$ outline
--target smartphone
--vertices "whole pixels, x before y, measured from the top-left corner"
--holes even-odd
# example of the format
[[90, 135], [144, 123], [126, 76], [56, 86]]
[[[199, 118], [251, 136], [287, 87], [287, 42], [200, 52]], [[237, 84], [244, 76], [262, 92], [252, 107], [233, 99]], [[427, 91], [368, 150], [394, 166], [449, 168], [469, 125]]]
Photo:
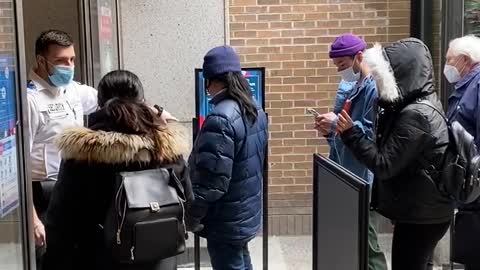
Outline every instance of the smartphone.
[[[351, 100], [347, 99], [345, 102], [345, 103], [342, 109], [343, 110], [348, 114], [350, 114], [350, 111], [352, 103]], [[340, 132], [338, 130], [338, 128], [335, 133], [337, 136]]]
[[307, 113], [313, 115], [311, 116], [317, 117], [321, 115], [317, 112], [317, 111], [312, 108], [307, 108]]
[[343, 105], [343, 110], [344, 110], [348, 113], [346, 114], [350, 114], [350, 111], [352, 103], [351, 100], [347, 99], [345, 102], [344, 107]]

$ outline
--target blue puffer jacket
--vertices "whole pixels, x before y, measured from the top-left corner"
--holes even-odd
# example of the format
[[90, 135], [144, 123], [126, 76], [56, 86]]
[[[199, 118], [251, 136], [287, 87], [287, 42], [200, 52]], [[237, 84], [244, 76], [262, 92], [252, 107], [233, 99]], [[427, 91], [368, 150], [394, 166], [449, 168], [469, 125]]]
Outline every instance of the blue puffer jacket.
[[252, 126], [242, 115], [238, 103], [231, 99], [223, 92], [214, 97], [211, 102], [214, 106], [213, 110], [207, 117], [196, 139], [189, 161], [191, 179], [195, 197], [195, 203], [189, 208], [189, 215], [203, 224], [205, 228], [198, 234], [208, 239], [225, 242], [245, 242], [255, 237], [260, 228], [262, 212], [262, 193], [263, 171], [268, 138], [267, 119], [265, 113], [259, 108], [257, 121]]

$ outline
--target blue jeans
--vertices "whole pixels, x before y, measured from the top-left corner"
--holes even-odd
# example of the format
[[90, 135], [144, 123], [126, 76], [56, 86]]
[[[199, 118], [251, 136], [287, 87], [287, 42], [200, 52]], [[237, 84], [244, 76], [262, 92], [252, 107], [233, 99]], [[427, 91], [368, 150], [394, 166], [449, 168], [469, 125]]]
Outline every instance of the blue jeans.
[[207, 239], [207, 247], [210, 257], [213, 270], [254, 270], [251, 263], [250, 254], [248, 248], [248, 242], [241, 244], [234, 244], [215, 241]]

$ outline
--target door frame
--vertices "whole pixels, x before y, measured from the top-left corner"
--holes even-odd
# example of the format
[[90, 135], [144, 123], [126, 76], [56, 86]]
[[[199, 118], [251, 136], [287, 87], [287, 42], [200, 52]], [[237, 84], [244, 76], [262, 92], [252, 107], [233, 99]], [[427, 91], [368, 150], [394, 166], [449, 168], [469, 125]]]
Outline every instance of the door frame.
[[13, 0], [14, 24], [15, 40], [16, 44], [15, 51], [16, 63], [18, 74], [16, 83], [17, 87], [16, 100], [17, 122], [17, 151], [19, 187], [19, 201], [21, 233], [22, 255], [22, 262], [26, 270], [34, 270], [36, 265], [35, 248], [33, 233], [33, 205], [32, 188], [30, 182], [31, 176], [30, 169], [30, 151], [28, 142], [29, 140], [29, 135], [27, 127], [28, 122], [26, 84], [27, 80], [24, 33], [23, 12], [22, 0]]
[[[442, 44], [441, 46], [442, 56], [445, 56], [448, 49], [450, 40], [459, 37], [463, 36], [464, 32], [464, 0], [442, 0], [442, 25], [441, 23], [442, 31]], [[448, 104], [448, 98], [450, 94], [453, 90], [454, 86], [447, 81], [443, 75], [440, 81], [440, 97], [446, 111]], [[442, 61], [441, 63], [442, 67], [445, 65], [445, 57], [441, 57]]]
[[[92, 37], [92, 33], [91, 2], [96, 0], [82, 0], [78, 2], [79, 17], [81, 21], [79, 25], [79, 31], [81, 39], [80, 42], [81, 57], [85, 60], [82, 69], [82, 80], [87, 84], [93, 87], [96, 87], [94, 80], [94, 66], [95, 62], [93, 50], [94, 40]], [[113, 0], [116, 13], [111, 15], [116, 17], [116, 26], [114, 30], [116, 31], [117, 55], [118, 62], [117, 64], [120, 69], [123, 68], [122, 43], [121, 23], [120, 0]]]

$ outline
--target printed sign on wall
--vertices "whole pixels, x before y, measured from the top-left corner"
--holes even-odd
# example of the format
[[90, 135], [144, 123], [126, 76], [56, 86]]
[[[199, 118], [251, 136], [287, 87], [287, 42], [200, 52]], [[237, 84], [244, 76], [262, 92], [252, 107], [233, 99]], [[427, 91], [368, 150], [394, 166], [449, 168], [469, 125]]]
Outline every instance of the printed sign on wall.
[[11, 55], [0, 55], [0, 218], [5, 216], [18, 207], [19, 203], [19, 192], [18, 185], [17, 164], [16, 135], [16, 112], [15, 79], [15, 75], [13, 67], [14, 60]]

